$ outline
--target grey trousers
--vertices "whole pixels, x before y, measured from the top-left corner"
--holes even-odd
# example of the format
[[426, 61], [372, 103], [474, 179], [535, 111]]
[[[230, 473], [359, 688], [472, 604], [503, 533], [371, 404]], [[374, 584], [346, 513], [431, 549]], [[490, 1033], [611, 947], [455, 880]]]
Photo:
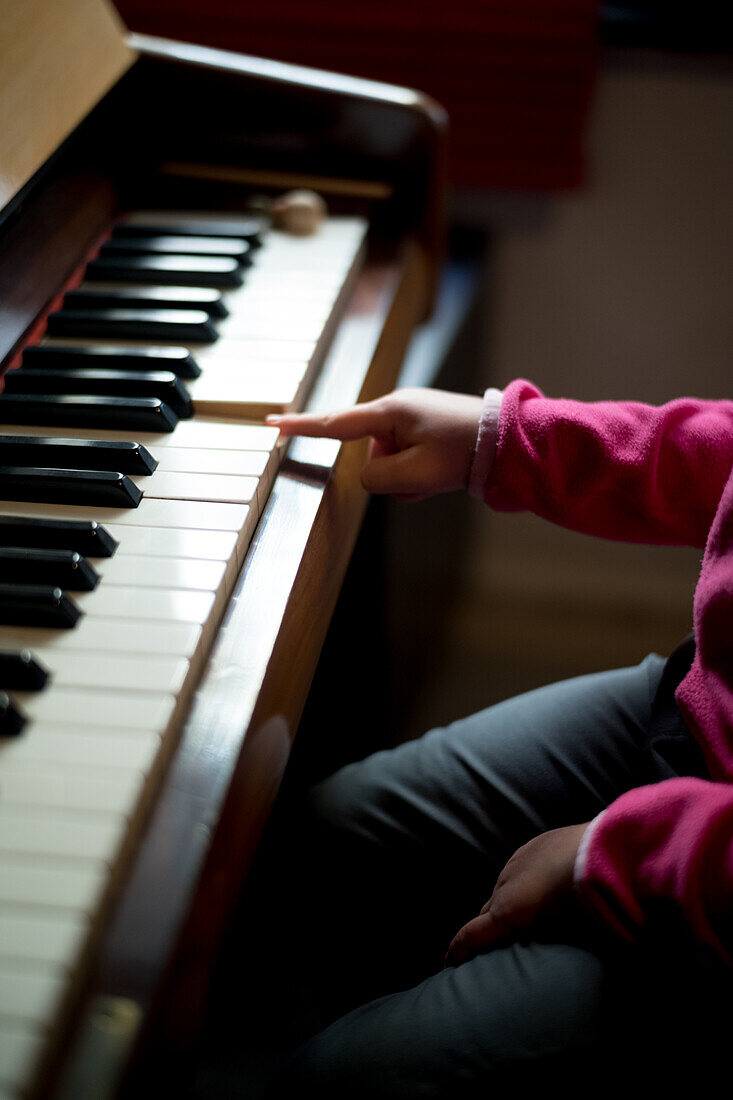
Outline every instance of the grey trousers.
[[733, 993], [729, 973], [703, 969], [674, 930], [667, 942], [641, 948], [623, 944], [586, 923], [496, 947], [455, 968], [443, 969], [443, 956], [453, 935], [487, 901], [499, 872], [517, 847], [543, 831], [589, 820], [627, 789], [682, 774], [707, 775], [700, 751], [682, 722], [672, 694], [693, 656], [689, 640], [667, 662], [653, 654], [636, 667], [591, 675], [536, 690], [339, 771], [314, 790], [303, 867], [309, 886], [297, 923], [331, 1023], [296, 1052], [271, 1085], [267, 1097], [298, 1097], [313, 1089], [318, 1097], [473, 1097], [514, 1093], [516, 1088], [556, 1085], [567, 1092], [614, 1092], [629, 1076], [661, 1085], [664, 1072], [677, 1084], [690, 1071], [701, 1084], [731, 1040]]

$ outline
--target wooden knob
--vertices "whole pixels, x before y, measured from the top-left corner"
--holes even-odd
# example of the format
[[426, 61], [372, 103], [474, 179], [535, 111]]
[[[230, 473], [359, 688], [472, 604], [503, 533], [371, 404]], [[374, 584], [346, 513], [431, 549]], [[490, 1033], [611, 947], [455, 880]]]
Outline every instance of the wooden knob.
[[270, 212], [273, 224], [277, 228], [298, 236], [311, 235], [317, 231], [327, 216], [327, 207], [322, 197], [311, 190], [295, 190], [285, 194], [273, 202]]

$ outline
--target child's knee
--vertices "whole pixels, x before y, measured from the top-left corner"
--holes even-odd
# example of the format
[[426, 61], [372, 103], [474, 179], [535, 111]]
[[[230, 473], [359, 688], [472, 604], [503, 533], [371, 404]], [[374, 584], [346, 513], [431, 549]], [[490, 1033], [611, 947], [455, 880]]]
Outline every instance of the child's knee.
[[306, 813], [309, 826], [317, 832], [344, 836], [351, 835], [371, 840], [372, 832], [370, 825], [373, 807], [379, 803], [379, 792], [366, 776], [366, 768], [359, 763], [346, 766], [330, 777], [320, 782], [310, 790], [306, 804]]

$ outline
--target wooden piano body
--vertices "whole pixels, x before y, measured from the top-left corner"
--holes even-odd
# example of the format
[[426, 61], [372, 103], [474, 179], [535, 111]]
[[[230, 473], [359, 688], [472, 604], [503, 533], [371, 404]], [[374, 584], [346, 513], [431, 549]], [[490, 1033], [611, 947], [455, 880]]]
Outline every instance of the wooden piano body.
[[[240, 211], [252, 191], [275, 193], [293, 186], [312, 186], [324, 193], [332, 210], [365, 214], [371, 222], [369, 252], [330, 341], [308, 400], [309, 408], [337, 407], [376, 396], [391, 389], [412, 330], [429, 313], [441, 247], [441, 202], [444, 120], [439, 107], [405, 90], [166, 41], [124, 36], [111, 10], [96, 0], [30, 0], [22, 6], [1, 0], [0, 45], [4, 86], [0, 86], [0, 372], [13, 362], [43, 313], [120, 209], [137, 206]], [[205, 668], [168, 758], [151, 785], [145, 809], [135, 822], [80, 963], [28, 1087], [30, 1096], [78, 1099], [147, 1094], [160, 1073], [170, 1096], [185, 1069], [184, 1046], [196, 1032], [213, 960], [275, 798], [367, 500], [358, 482], [364, 447], [297, 439], [281, 463]]]

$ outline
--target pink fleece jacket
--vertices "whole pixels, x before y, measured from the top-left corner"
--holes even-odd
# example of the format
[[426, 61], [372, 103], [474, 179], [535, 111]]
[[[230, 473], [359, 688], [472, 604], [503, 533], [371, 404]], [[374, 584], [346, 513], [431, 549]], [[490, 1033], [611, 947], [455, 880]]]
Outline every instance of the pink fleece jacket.
[[733, 965], [733, 402], [683, 398], [658, 407], [632, 402], [587, 402], [548, 399], [529, 381], [516, 380], [505, 389], [497, 422], [496, 390], [486, 401], [473, 469], [484, 473], [482, 495], [489, 506], [502, 511], [528, 510], [570, 529], [612, 539], [659, 544], [682, 544], [705, 548], [693, 609], [696, 655], [691, 669], [678, 688], [675, 697], [688, 727], [702, 748], [712, 779], [678, 778], [635, 789], [621, 796], [592, 822], [583, 839], [576, 866], [576, 884], [587, 907], [626, 939], [637, 940], [657, 931], [692, 939], [701, 957]]

